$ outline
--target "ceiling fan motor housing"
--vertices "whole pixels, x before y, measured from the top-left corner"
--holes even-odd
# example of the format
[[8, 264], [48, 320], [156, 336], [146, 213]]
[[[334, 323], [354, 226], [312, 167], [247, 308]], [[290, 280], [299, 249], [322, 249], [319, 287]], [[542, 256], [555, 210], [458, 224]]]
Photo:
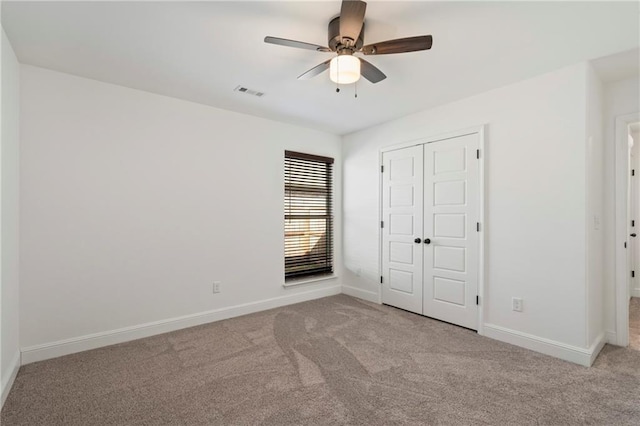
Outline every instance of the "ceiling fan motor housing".
[[346, 46], [351, 52], [360, 50], [364, 44], [364, 35], [365, 23], [362, 24], [362, 29], [358, 38], [359, 39], [355, 41], [355, 45], [347, 46], [344, 44], [340, 35], [340, 16], [333, 18], [329, 23], [328, 28], [328, 45], [331, 50], [339, 53]]

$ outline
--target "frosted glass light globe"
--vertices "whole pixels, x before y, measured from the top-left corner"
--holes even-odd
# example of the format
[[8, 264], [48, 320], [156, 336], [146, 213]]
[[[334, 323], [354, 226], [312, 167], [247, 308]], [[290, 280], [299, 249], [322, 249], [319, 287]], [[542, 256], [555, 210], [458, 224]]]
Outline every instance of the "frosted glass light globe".
[[333, 58], [330, 62], [330, 79], [337, 84], [349, 84], [354, 83], [360, 79], [361, 64], [359, 59], [351, 55], [340, 55]]

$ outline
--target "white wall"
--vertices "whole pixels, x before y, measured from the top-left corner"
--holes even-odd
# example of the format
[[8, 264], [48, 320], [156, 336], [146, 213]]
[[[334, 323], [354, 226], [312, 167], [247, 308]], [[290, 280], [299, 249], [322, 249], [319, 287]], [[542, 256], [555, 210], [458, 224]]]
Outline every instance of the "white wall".
[[[46, 345], [60, 346], [96, 333], [100, 336], [115, 330], [257, 302], [320, 290], [306, 297], [317, 297], [341, 291], [337, 280], [284, 289], [283, 233], [284, 149], [335, 157], [337, 166], [341, 163], [340, 137], [329, 134], [38, 68], [22, 65], [21, 156], [21, 345], [27, 354], [41, 349], [47, 353], [28, 357], [27, 361], [55, 355]], [[341, 169], [335, 169], [336, 213], [341, 209]], [[222, 293], [212, 294], [212, 281], [222, 280]], [[338, 272], [342, 268], [339, 242], [335, 252]], [[336, 241], [341, 242], [341, 220], [336, 220]]]
[[0, 316], [1, 337], [0, 364], [1, 402], [3, 403], [19, 366], [20, 359], [19, 342], [19, 289], [18, 285], [19, 269], [18, 251], [19, 239], [18, 235], [19, 179], [19, 64], [4, 31], [2, 31], [2, 52], [1, 91], [2, 113], [0, 190], [1, 198], [0, 226], [1, 280], [0, 291], [1, 295]]
[[[520, 344], [530, 337], [560, 350], [567, 345], [576, 348], [588, 348], [586, 290], [586, 112], [587, 64], [580, 64], [437, 108], [425, 111], [346, 136], [343, 145], [344, 254], [345, 268], [352, 272], [344, 277], [343, 284], [360, 292], [377, 293], [379, 286], [379, 216], [379, 148], [482, 124], [488, 124], [486, 147], [486, 290], [483, 306], [486, 324], [511, 336]], [[513, 296], [524, 298], [524, 310], [521, 314], [510, 310]]]
[[604, 146], [603, 139], [603, 84], [590, 63], [587, 67], [587, 80], [586, 91], [587, 95], [586, 114], [586, 155], [587, 173], [586, 177], [587, 191], [586, 218], [586, 238], [587, 256], [586, 260], [587, 272], [587, 320], [588, 326], [587, 347], [595, 344], [598, 339], [603, 340], [605, 333], [603, 315], [604, 304], [603, 245], [603, 230], [604, 226], [603, 195], [604, 164], [603, 157]]
[[604, 89], [604, 186], [604, 214], [605, 218], [604, 241], [604, 261], [605, 305], [604, 316], [605, 328], [611, 341], [616, 341], [616, 310], [615, 287], [615, 241], [616, 235], [615, 212], [615, 164], [616, 158], [615, 143], [615, 121], [617, 117], [640, 112], [640, 81], [637, 77], [605, 84]]

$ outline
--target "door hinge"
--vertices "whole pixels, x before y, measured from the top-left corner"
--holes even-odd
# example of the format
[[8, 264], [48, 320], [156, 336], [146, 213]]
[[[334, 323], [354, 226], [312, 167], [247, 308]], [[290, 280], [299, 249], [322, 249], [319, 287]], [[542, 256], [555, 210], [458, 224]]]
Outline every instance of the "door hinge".
[[624, 242], [624, 247], [626, 250], [627, 246], [627, 242]]
[[631, 271], [631, 277], [634, 278], [635, 276], [635, 271]]
[[479, 305], [479, 295], [477, 295], [476, 298], [476, 305]]
[[479, 159], [480, 157], [480, 151], [478, 148], [476, 151], [476, 158]]
[[381, 228], [384, 228], [384, 221], [381, 221]]
[[631, 174], [631, 176], [635, 176], [635, 169], [632, 169]]
[[383, 276], [380, 276], [380, 283], [383, 283]]
[[478, 221], [477, 224], [476, 228], [477, 232], [480, 232], [480, 224]]
[[635, 220], [631, 220], [631, 226], [634, 227], [635, 225]]
[[385, 166], [381, 165], [381, 173], [385, 172], [384, 171], [384, 167]]

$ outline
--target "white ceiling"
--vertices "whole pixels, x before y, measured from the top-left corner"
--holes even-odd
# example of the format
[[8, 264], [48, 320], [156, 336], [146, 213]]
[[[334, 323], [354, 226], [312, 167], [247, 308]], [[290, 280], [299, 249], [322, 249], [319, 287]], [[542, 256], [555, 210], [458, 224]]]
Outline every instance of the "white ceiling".
[[[2, 24], [21, 62], [129, 87], [340, 134], [351, 132], [421, 110], [443, 104], [578, 62], [639, 48], [639, 2], [433, 2], [368, 1], [365, 43], [415, 35], [432, 34], [435, 42], [431, 51], [366, 58], [388, 75], [387, 79], [375, 85], [363, 80], [358, 86], [358, 99], [354, 98], [353, 87], [346, 87], [338, 94], [326, 73], [304, 82], [296, 79], [299, 74], [329, 58], [330, 54], [265, 44], [262, 39], [268, 35], [327, 45], [327, 22], [339, 13], [340, 1], [293, 2], [275, 1], [247, 2], [12, 2], [2, 1]], [[266, 96], [258, 98], [232, 91], [238, 85], [265, 92]]]

